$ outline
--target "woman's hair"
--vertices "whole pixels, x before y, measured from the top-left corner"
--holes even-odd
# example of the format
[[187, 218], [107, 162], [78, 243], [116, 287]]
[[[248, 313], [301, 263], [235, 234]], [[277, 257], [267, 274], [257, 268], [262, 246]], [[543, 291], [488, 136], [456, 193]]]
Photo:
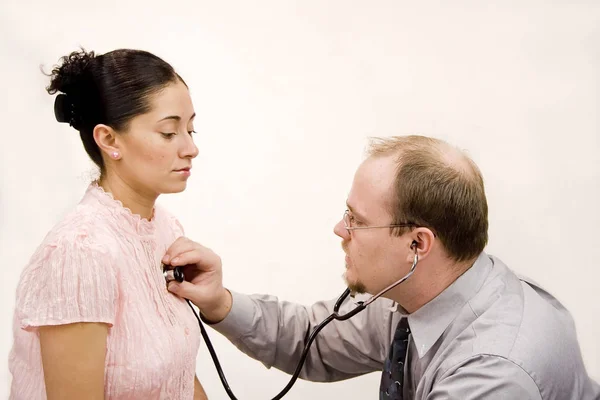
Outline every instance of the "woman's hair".
[[131, 120], [135, 117], [150, 111], [150, 96], [165, 88], [168, 84], [180, 81], [185, 84], [183, 80], [175, 71], [172, 66], [160, 58], [146, 51], [129, 49], [119, 49], [100, 55], [81, 49], [61, 58], [50, 74], [51, 81], [47, 88], [48, 94], [62, 93], [56, 97], [54, 107], [56, 119], [60, 122], [69, 123], [74, 129], [78, 130], [85, 149], [92, 161], [104, 172], [104, 164], [100, 150], [93, 137], [94, 126], [104, 124], [118, 131], [126, 131]]

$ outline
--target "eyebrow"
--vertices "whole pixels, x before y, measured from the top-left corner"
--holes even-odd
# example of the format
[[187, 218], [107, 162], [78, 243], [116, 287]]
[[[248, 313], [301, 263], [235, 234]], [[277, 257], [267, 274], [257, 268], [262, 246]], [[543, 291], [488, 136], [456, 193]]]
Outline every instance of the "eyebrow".
[[[158, 121], [160, 122], [166, 120], [172, 120], [181, 121], [181, 117], [177, 115], [170, 115], [172, 116], [168, 116], [163, 118], [162, 119]], [[194, 113], [190, 118], [190, 120], [194, 119], [196, 115], [196, 113]]]
[[366, 221], [366, 219], [361, 213], [357, 212], [346, 202], [346, 205], [348, 209], [353, 215], [357, 216], [360, 220], [365, 221]]

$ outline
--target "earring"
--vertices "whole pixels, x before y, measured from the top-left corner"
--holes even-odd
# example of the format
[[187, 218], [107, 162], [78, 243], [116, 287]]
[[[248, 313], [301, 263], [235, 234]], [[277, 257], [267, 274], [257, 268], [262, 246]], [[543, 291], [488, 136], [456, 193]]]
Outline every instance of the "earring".
[[112, 153], [113, 158], [116, 158], [114, 159], [118, 158], [119, 154], [119, 153], [115, 151], [115, 152]]

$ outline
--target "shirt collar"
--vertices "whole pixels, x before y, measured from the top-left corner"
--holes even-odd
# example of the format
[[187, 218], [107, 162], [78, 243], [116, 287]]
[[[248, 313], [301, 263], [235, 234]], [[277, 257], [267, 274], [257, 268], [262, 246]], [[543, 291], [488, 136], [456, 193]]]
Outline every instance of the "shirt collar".
[[113, 194], [106, 191], [99, 185], [97, 181], [93, 181], [88, 187], [85, 195], [81, 202], [84, 203], [95, 203], [101, 205], [105, 211], [113, 215], [122, 228], [126, 228], [144, 238], [152, 238], [155, 232], [156, 228], [155, 224], [157, 207], [152, 210], [153, 216], [151, 220], [144, 218], [137, 214], [133, 214], [130, 209], [125, 207], [122, 202], [114, 198]]
[[391, 310], [407, 316], [412, 338], [416, 346], [419, 358], [423, 357], [435, 343], [458, 314], [463, 307], [480, 289], [492, 268], [492, 262], [486, 253], [481, 253], [473, 265], [440, 294], [412, 314], [408, 314], [399, 304], [395, 303]]

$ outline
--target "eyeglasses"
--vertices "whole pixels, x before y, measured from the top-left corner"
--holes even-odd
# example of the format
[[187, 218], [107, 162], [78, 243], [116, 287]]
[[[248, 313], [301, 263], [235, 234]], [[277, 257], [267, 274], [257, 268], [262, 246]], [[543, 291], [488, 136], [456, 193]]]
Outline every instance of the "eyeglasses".
[[349, 213], [349, 210], [345, 210], [343, 217], [343, 222], [345, 227], [349, 234], [350, 234], [352, 230], [361, 229], [389, 228], [400, 227], [415, 227], [419, 225], [412, 223], [394, 224], [390, 225], [372, 226], [352, 226], [354, 219]]

